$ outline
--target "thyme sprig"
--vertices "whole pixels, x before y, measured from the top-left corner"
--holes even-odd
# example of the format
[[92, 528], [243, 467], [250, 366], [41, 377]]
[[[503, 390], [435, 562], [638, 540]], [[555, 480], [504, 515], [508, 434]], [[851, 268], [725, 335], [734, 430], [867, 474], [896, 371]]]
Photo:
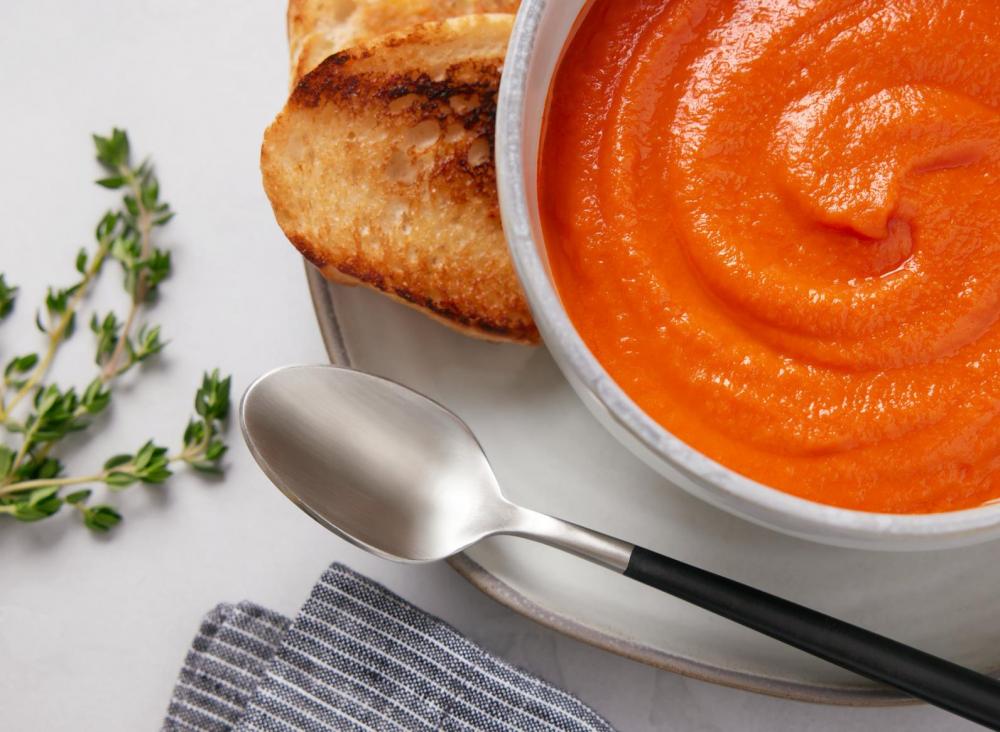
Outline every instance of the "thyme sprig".
[[[186, 426], [179, 449], [174, 453], [150, 440], [133, 453], [113, 456], [95, 473], [66, 477], [63, 463], [51, 453], [67, 435], [85, 430], [111, 405], [114, 382], [138, 365], [158, 355], [166, 345], [159, 326], [140, 322], [145, 307], [154, 302], [161, 284], [171, 273], [170, 252], [157, 246], [154, 233], [174, 216], [168, 204], [160, 200], [160, 186], [149, 160], [133, 167], [128, 135], [117, 128], [108, 137], [93, 135], [97, 159], [107, 175], [96, 182], [105, 188], [122, 192], [119, 207], [104, 214], [95, 229], [93, 247], [81, 249], [75, 259], [76, 280], [64, 288], [50, 287], [34, 321], [45, 337], [44, 349], [8, 358], [0, 382], [0, 415], [7, 437], [0, 446], [0, 513], [28, 523], [52, 517], [66, 505], [78, 511], [86, 527], [103, 533], [123, 520], [117, 509], [107, 504], [89, 505], [95, 486], [103, 485], [115, 493], [136, 484], [159, 484], [167, 480], [179, 464], [202, 472], [219, 473], [227, 447], [222, 438], [230, 407], [231, 378], [222, 378], [217, 370], [205, 374], [194, 398], [195, 418]], [[75, 334], [80, 311], [109, 259], [120, 263], [129, 304], [124, 318], [114, 312], [92, 314], [89, 323], [95, 338], [96, 374], [81, 392], [45, 381], [61, 346]], [[8, 317], [14, 309], [18, 291], [0, 273], [0, 321]]]

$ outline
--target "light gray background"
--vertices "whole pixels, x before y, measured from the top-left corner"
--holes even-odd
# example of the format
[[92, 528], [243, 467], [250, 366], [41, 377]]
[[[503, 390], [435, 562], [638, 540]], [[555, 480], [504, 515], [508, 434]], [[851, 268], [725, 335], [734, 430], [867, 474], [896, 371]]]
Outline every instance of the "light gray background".
[[[325, 360], [298, 257], [282, 239], [261, 189], [256, 161], [262, 130], [283, 103], [286, 86], [284, 3], [280, 0], [63, 0], [4, 0], [0, 6], [0, 270], [23, 287], [16, 319], [0, 328], [0, 355], [40, 346], [30, 320], [46, 284], [71, 282], [73, 256], [113, 197], [89, 184], [96, 175], [88, 133], [126, 125], [139, 152], [155, 154], [165, 195], [179, 213], [163, 240], [174, 247], [176, 272], [153, 316], [172, 342], [164, 360], [121, 388], [112, 414], [101, 422], [100, 436], [74, 442], [67, 458], [73, 472], [92, 470], [111, 453], [137, 448], [149, 436], [175, 445], [189, 414], [191, 394], [203, 368], [217, 365], [234, 373], [237, 392], [264, 370], [287, 363]], [[675, 730], [683, 732], [805, 730], [949, 731], [973, 728], [931, 709], [860, 710], [812, 706], [761, 697], [659, 672], [560, 637], [481, 596], [445, 565], [417, 568], [395, 566], [364, 555], [320, 529], [271, 488], [233, 432], [228, 478], [216, 485], [182, 474], [162, 490], [137, 487], [118, 498], [127, 522], [109, 539], [93, 538], [68, 515], [34, 527], [0, 520], [0, 730], [153, 730], [161, 718], [177, 671], [202, 615], [217, 602], [251, 599], [293, 615], [324, 567], [334, 559], [347, 563], [450, 622], [486, 647], [576, 693], [622, 730]], [[90, 338], [83, 332], [67, 350], [55, 375], [62, 383], [84, 384], [92, 375]], [[109, 271], [89, 309], [124, 306], [115, 272]]]

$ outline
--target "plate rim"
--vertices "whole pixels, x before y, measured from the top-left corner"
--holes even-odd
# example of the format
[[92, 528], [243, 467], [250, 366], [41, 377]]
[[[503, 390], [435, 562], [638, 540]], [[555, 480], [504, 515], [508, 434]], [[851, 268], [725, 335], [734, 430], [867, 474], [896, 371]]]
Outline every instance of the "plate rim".
[[[900, 692], [884, 687], [828, 686], [798, 682], [736, 670], [661, 651], [640, 643], [624, 639], [551, 611], [522, 594], [481, 566], [464, 552], [447, 559], [448, 564], [462, 577], [477, 589], [498, 603], [543, 626], [602, 650], [663, 670], [701, 681], [787, 700], [846, 707], [894, 707], [915, 706], [923, 703]], [[337, 286], [327, 281], [315, 266], [303, 259], [311, 300], [324, 346], [331, 363], [352, 368], [352, 361], [332, 296], [332, 288]]]

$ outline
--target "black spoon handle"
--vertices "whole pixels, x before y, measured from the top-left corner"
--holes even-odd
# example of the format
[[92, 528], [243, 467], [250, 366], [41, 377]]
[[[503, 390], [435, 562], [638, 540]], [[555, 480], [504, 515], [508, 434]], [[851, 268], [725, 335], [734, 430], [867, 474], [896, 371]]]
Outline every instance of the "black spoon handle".
[[1000, 730], [1000, 682], [924, 652], [742, 584], [636, 546], [632, 553], [625, 575], [861, 675], [895, 687], [911, 695], [994, 730]]

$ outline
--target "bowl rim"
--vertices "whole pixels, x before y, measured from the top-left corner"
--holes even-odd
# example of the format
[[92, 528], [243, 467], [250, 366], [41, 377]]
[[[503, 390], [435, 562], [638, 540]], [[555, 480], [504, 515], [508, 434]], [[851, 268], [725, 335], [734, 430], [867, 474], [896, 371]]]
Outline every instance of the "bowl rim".
[[[656, 457], [695, 483], [707, 485], [716, 498], [695, 494], [744, 517], [800, 537], [824, 540], [842, 539], [903, 544], [910, 540], [931, 540], [974, 534], [1000, 524], [1000, 502], [958, 511], [927, 514], [891, 514], [866, 512], [823, 504], [789, 494], [741, 475], [690, 447], [651, 418], [617, 385], [585, 344], [562, 305], [542, 254], [545, 242], [535, 242], [524, 169], [527, 114], [525, 106], [527, 79], [543, 16], [550, 4], [560, 0], [524, 0], [517, 16], [507, 54], [499, 92], [496, 137], [496, 163], [501, 216], [510, 253], [537, 324], [555, 360], [576, 388], [593, 397], [610, 419]], [[561, 44], [564, 50], [571, 37], [571, 32]], [[541, 109], [538, 121], [541, 130]]]

